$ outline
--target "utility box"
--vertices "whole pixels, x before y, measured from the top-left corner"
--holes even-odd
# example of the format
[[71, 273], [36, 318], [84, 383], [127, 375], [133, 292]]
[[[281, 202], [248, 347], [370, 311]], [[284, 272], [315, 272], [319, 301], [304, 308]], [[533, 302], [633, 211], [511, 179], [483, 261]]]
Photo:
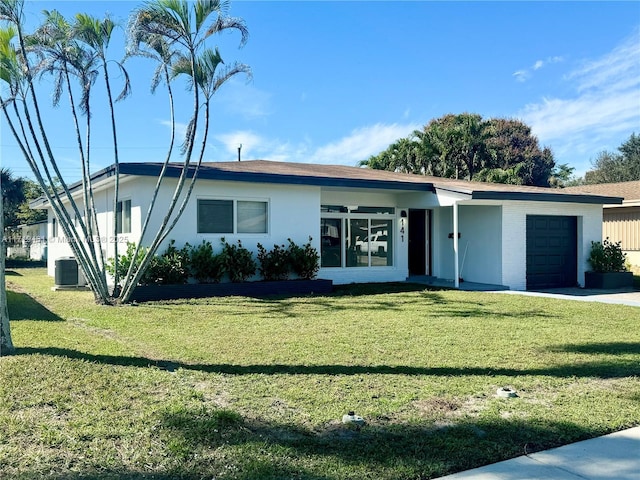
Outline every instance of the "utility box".
[[75, 287], [79, 285], [79, 277], [78, 264], [74, 257], [63, 257], [55, 260], [55, 285], [62, 287]]

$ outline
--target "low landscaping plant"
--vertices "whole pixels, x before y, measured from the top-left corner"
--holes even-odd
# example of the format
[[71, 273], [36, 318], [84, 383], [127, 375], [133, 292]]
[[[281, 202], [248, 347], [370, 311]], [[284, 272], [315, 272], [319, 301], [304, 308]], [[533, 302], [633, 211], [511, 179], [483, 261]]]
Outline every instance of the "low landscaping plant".
[[[289, 246], [276, 245], [269, 251], [262, 244], [258, 243], [257, 263], [252, 252], [243, 246], [240, 240], [235, 244], [230, 244], [222, 237], [222, 251], [216, 254], [211, 243], [205, 240], [198, 246], [191, 246], [188, 242], [179, 250], [175, 245], [175, 241], [171, 240], [165, 252], [152, 258], [146, 271], [140, 281], [140, 285], [160, 284], [160, 285], [188, 283], [191, 278], [198, 283], [219, 283], [226, 273], [231, 282], [243, 282], [253, 276], [258, 269], [263, 279], [269, 281], [279, 281], [288, 279], [294, 275], [301, 279], [314, 279], [319, 269], [319, 256], [317, 250], [311, 244], [311, 237], [306, 245], [298, 246], [289, 238]], [[125, 253], [119, 256], [118, 267], [122, 276], [133, 262], [136, 244], [129, 242]], [[108, 273], [113, 276], [115, 272], [115, 261], [110, 257], [105, 268]], [[141, 261], [145, 253], [145, 249], [141, 248], [136, 263]]]
[[289, 244], [287, 252], [288, 253], [290, 265], [293, 271], [299, 278], [306, 279], [311, 279], [315, 278], [320, 267], [319, 262], [320, 258], [317, 250], [311, 244], [312, 238], [309, 236], [309, 241], [302, 246], [299, 246], [293, 242], [290, 238], [288, 240]]
[[262, 277], [267, 281], [271, 281], [286, 280], [289, 276], [290, 269], [291, 269], [289, 253], [287, 249], [282, 245], [274, 245], [274, 249], [267, 251], [261, 243], [257, 243], [258, 252], [257, 257], [259, 264], [259, 271]]
[[228, 275], [231, 282], [243, 282], [255, 274], [257, 266], [252, 253], [242, 245], [239, 239], [236, 246], [226, 242], [225, 238], [222, 238], [223, 247], [222, 251], [223, 261]]
[[591, 249], [588, 261], [594, 272], [604, 273], [609, 272], [623, 272], [627, 271], [626, 260], [626, 254], [622, 251], [621, 242], [611, 243], [608, 237], [602, 242], [591, 242]]
[[208, 241], [203, 240], [202, 245], [191, 247], [189, 254], [189, 269], [192, 277], [200, 283], [219, 283], [225, 273], [223, 255], [214, 253], [212, 244]]

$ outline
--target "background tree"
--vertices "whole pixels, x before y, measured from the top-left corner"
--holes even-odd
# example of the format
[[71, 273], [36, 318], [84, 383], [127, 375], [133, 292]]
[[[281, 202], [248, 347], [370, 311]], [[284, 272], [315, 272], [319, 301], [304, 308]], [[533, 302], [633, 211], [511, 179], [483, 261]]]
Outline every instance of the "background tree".
[[15, 178], [10, 170], [3, 167], [0, 171], [0, 186], [3, 203], [3, 215], [4, 227], [15, 227], [20, 223], [19, 216], [20, 206], [24, 204], [26, 198], [24, 190], [25, 186], [24, 178]]
[[[422, 131], [416, 131], [407, 139], [402, 139], [392, 145], [386, 150], [359, 164], [374, 168], [460, 179], [528, 185], [548, 186], [556, 165], [550, 148], [540, 148], [537, 139], [526, 124], [514, 119], [495, 119], [483, 120], [479, 114], [464, 113], [455, 115], [451, 114], [430, 121]], [[407, 142], [411, 148], [406, 147]]]
[[595, 160], [591, 162], [593, 169], [586, 172], [584, 179], [584, 184], [613, 183], [640, 180], [640, 136], [633, 133], [618, 149], [619, 153], [615, 153], [606, 151], [599, 153]]

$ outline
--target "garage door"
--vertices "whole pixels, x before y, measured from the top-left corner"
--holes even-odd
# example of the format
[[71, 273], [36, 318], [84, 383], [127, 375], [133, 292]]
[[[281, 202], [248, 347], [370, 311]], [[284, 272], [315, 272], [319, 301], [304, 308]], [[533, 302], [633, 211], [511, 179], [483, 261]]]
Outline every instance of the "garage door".
[[542, 216], [528, 215], [527, 220], [527, 240], [526, 244], [527, 254], [527, 272], [526, 276], [527, 284], [527, 289], [556, 288], [563, 287], [573, 287], [577, 285], [577, 218], [572, 216]]

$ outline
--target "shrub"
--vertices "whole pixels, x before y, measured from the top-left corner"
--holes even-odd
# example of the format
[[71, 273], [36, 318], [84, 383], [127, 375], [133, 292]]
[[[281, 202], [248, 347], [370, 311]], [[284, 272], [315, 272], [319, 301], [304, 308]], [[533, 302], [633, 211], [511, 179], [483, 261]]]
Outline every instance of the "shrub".
[[224, 267], [232, 282], [240, 282], [245, 281], [250, 277], [254, 275], [256, 271], [256, 263], [250, 251], [243, 247], [239, 239], [237, 245], [231, 245], [222, 237], [223, 249], [221, 254]]
[[594, 272], [622, 272], [627, 271], [626, 264], [626, 254], [622, 251], [621, 242], [611, 243], [607, 237], [603, 242], [591, 242], [591, 250], [588, 260]]
[[274, 249], [267, 251], [262, 244], [258, 243], [257, 245], [258, 251], [259, 272], [265, 280], [270, 281], [284, 280], [288, 278], [290, 270], [290, 263], [289, 252], [284, 246], [274, 245]]
[[200, 283], [219, 283], [224, 273], [225, 268], [222, 255], [213, 253], [213, 248], [210, 242], [203, 240], [202, 244], [197, 247], [191, 247], [189, 254], [189, 270], [191, 275]]
[[[127, 242], [127, 247], [125, 253], [118, 256], [117, 262], [119, 274], [121, 278], [125, 276], [129, 268], [134, 261], [134, 256], [136, 245], [134, 242]], [[115, 275], [116, 261], [114, 258], [109, 258], [105, 266], [105, 271], [112, 276]], [[143, 246], [139, 251], [136, 259], [135, 260], [135, 268], [141, 263], [143, 258], [146, 253], [147, 249]], [[148, 268], [146, 273], [144, 273], [140, 280], [141, 285], [142, 284], [150, 283], [147, 277]]]
[[189, 276], [188, 266], [189, 264], [189, 250], [190, 246], [188, 243], [181, 249], [175, 248], [175, 240], [171, 240], [166, 250], [162, 255], [153, 257], [145, 274], [146, 279], [149, 283], [164, 284], [182, 284], [186, 283]]
[[309, 241], [301, 247], [295, 244], [290, 238], [288, 239], [289, 245], [287, 252], [289, 259], [289, 263], [293, 272], [299, 277], [303, 279], [314, 279], [319, 269], [319, 255], [317, 250], [311, 244], [312, 237], [309, 237]]

